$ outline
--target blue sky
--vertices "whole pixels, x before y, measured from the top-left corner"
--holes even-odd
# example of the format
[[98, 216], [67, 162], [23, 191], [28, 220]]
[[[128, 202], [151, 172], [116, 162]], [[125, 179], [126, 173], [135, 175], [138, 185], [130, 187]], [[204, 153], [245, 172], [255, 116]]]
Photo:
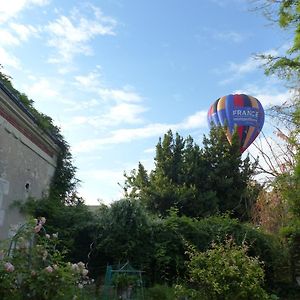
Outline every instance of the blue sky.
[[[240, 92], [256, 97], [266, 106], [283, 102], [289, 94], [276, 78], [265, 76], [259, 62], [253, 58], [255, 53], [282, 53], [287, 47], [288, 37], [269, 23], [260, 12], [251, 12], [251, 1], [243, 0], [151, 0], [62, 1], [54, 0], [0, 0], [0, 61], [6, 73], [12, 76], [14, 86], [34, 100], [36, 108], [53, 118], [70, 145], [75, 165], [78, 169], [77, 176], [82, 182], [79, 191], [88, 204], [97, 204], [97, 198], [107, 203], [122, 197], [122, 190], [118, 184], [123, 184], [123, 172], [133, 170], [140, 160], [149, 170], [153, 165], [154, 150], [159, 137], [171, 129], [178, 132], [183, 136], [191, 135], [197, 143], [201, 143], [204, 134], [208, 132], [206, 114], [211, 102], [224, 95]], [[250, 147], [249, 151], [255, 154], [255, 149]]]

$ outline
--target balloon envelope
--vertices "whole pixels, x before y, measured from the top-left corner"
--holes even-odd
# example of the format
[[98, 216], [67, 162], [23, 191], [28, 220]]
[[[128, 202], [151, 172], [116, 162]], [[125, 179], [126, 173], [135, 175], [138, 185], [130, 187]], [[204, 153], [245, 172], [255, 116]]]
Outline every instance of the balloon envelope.
[[241, 153], [243, 153], [251, 144], [259, 134], [264, 124], [264, 111], [260, 102], [254, 97], [242, 94], [229, 94], [231, 95], [224, 96], [216, 100], [211, 106], [208, 112], [208, 121], [209, 125], [220, 126], [226, 128], [226, 137], [231, 144], [233, 132], [236, 130], [239, 136]]

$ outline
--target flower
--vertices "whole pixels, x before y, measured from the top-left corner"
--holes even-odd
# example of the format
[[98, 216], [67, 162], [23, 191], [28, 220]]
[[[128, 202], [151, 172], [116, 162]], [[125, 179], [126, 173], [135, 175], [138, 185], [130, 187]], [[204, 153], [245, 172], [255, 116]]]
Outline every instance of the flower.
[[51, 266], [47, 266], [45, 269], [48, 273], [52, 273], [53, 272], [53, 268]]
[[43, 250], [45, 251], [42, 253], [42, 260], [45, 261], [48, 255], [48, 251], [47, 250]]
[[85, 264], [82, 262], [78, 262], [77, 264], [79, 268], [84, 269], [85, 268]]
[[50, 235], [48, 234], [47, 234], [44, 236], [48, 239], [50, 239]]
[[71, 267], [72, 271], [78, 272], [79, 270], [79, 268], [77, 264], [72, 264]]
[[78, 286], [79, 289], [82, 289], [83, 287], [83, 285], [79, 283]]
[[40, 223], [34, 227], [34, 232], [37, 233], [41, 230], [42, 226], [42, 224]]
[[4, 265], [5, 270], [8, 272], [13, 272], [15, 269], [15, 267], [11, 264], [12, 263], [6, 262]]
[[40, 220], [40, 222], [43, 226], [46, 222], [46, 218], [45, 217], [41, 217]]
[[83, 269], [82, 271], [82, 275], [85, 276], [88, 274], [88, 270], [87, 269]]
[[54, 238], [58, 238], [58, 233], [53, 233], [52, 236]]

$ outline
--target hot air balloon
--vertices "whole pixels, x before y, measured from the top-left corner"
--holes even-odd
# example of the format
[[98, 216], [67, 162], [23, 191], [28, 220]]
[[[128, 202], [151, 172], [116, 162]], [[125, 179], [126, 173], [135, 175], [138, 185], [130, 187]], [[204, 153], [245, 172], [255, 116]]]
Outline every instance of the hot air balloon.
[[240, 150], [242, 154], [251, 144], [259, 134], [264, 124], [264, 111], [260, 101], [251, 96], [243, 94], [229, 94], [231, 95], [224, 96], [216, 100], [210, 107], [208, 114], [208, 121], [210, 126], [221, 126], [225, 128], [228, 141], [231, 143], [234, 131], [237, 130], [240, 142]]

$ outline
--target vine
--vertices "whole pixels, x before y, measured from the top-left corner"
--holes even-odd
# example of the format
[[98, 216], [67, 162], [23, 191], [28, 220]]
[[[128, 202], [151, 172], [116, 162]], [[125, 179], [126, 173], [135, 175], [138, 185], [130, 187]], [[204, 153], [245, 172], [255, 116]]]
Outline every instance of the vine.
[[12, 83], [12, 77], [9, 76], [2, 72], [4, 67], [0, 63], [0, 82], [16, 97], [29, 113], [33, 116], [36, 123], [40, 128], [53, 138], [60, 149], [57, 160], [57, 165], [54, 176], [53, 176], [49, 191], [49, 198], [65, 204], [72, 204], [78, 201], [78, 197], [76, 195], [76, 187], [79, 181], [75, 176], [76, 168], [73, 164], [69, 145], [68, 145], [60, 131], [60, 128], [54, 125], [52, 118], [38, 111], [34, 106], [34, 101], [28, 97], [25, 93], [22, 93], [15, 89]]

